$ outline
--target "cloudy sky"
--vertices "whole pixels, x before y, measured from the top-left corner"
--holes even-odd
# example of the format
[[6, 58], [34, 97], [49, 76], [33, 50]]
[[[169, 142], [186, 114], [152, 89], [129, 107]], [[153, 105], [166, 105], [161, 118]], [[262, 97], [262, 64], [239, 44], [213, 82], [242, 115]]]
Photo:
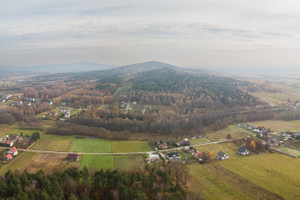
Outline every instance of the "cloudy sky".
[[158, 60], [181, 66], [221, 66], [230, 67], [295, 66], [300, 65], [300, 0], [176, 0], [81, 0], [0, 0], [0, 65], [28, 65], [87, 61], [119, 65], [152, 60]]

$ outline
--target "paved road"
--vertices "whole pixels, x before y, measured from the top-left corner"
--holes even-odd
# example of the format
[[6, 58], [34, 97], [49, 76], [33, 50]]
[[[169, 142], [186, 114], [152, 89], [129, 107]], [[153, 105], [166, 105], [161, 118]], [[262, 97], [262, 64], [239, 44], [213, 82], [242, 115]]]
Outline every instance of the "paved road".
[[[38, 150], [24, 149], [18, 149], [18, 151], [29, 152], [41, 153], [54, 154], [63, 154], [76, 153], [80, 155], [133, 155], [144, 154], [148, 154], [166, 152], [180, 150], [189, 147], [194, 147], [208, 145], [212, 144], [216, 144], [233, 141], [237, 139], [229, 139], [231, 140], [227, 140], [215, 142], [208, 142], [196, 144], [189, 146], [180, 147], [176, 148], [161, 150], [154, 151], [140, 152], [135, 152], [117, 153], [94, 153], [76, 152], [71, 152], [53, 151]], [[2, 149], [6, 149], [8, 148], [2, 147], [0, 147]], [[242, 139], [243, 138], [238, 138], [238, 139]]]

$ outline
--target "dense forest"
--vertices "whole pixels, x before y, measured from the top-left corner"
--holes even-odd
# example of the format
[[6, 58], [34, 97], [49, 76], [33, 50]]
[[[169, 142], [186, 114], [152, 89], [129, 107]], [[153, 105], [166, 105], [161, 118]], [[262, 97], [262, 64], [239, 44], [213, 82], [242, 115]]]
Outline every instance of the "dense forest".
[[69, 168], [62, 172], [56, 172], [51, 175], [47, 175], [40, 171], [34, 174], [26, 172], [22, 173], [9, 171], [0, 180], [0, 198], [11, 200], [56, 200], [64, 199], [69, 200], [125, 200], [175, 200], [186, 199], [186, 193], [181, 185], [186, 183], [187, 176], [185, 170], [182, 166], [177, 165], [172, 167], [168, 166], [164, 167], [160, 166], [146, 166], [145, 170], [141, 171], [133, 171], [125, 172], [114, 170], [115, 171], [103, 170], [91, 172], [85, 168], [81, 170], [74, 168]]
[[259, 103], [257, 99], [247, 93], [247, 87], [252, 85], [248, 82], [244, 82], [224, 77], [218, 77], [207, 74], [194, 74], [178, 71], [168, 68], [164, 68], [162, 69], [152, 70], [140, 73], [130, 80], [133, 84], [131, 93], [132, 99], [145, 104], [150, 104], [161, 103], [164, 105], [169, 105], [173, 103], [177, 103], [177, 105], [192, 104], [193, 107], [207, 107], [224, 105], [230, 107], [238, 105], [249, 106], [253, 106]]

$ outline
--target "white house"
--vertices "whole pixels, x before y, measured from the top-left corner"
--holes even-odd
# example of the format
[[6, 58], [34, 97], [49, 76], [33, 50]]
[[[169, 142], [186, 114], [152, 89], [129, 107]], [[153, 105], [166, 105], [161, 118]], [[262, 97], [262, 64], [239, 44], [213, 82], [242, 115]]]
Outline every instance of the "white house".
[[227, 154], [221, 151], [220, 150], [217, 154], [217, 159], [224, 160], [229, 158]]
[[159, 160], [159, 155], [157, 154], [150, 154], [149, 157], [149, 161], [151, 162]]

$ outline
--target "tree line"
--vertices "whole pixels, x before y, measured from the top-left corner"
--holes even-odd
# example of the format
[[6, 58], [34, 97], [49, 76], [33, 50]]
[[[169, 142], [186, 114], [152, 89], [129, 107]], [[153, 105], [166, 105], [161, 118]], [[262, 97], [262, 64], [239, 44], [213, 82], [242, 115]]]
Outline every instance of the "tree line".
[[58, 171], [51, 175], [44, 174], [42, 170], [35, 173], [29, 173], [26, 171], [23, 173], [9, 171], [5, 173], [4, 177], [0, 177], [0, 198], [11, 200], [57, 200], [65, 199], [68, 200], [152, 200], [158, 200], [162, 199], [169, 200], [175, 200], [186, 199], [187, 195], [182, 186], [183, 184], [184, 172], [179, 165], [173, 168], [158, 166], [146, 166], [145, 170], [137, 171], [126, 171], [109, 170], [105, 171], [103, 170], [91, 172], [86, 168], [80, 170], [76, 168], [70, 168], [60, 172]]

